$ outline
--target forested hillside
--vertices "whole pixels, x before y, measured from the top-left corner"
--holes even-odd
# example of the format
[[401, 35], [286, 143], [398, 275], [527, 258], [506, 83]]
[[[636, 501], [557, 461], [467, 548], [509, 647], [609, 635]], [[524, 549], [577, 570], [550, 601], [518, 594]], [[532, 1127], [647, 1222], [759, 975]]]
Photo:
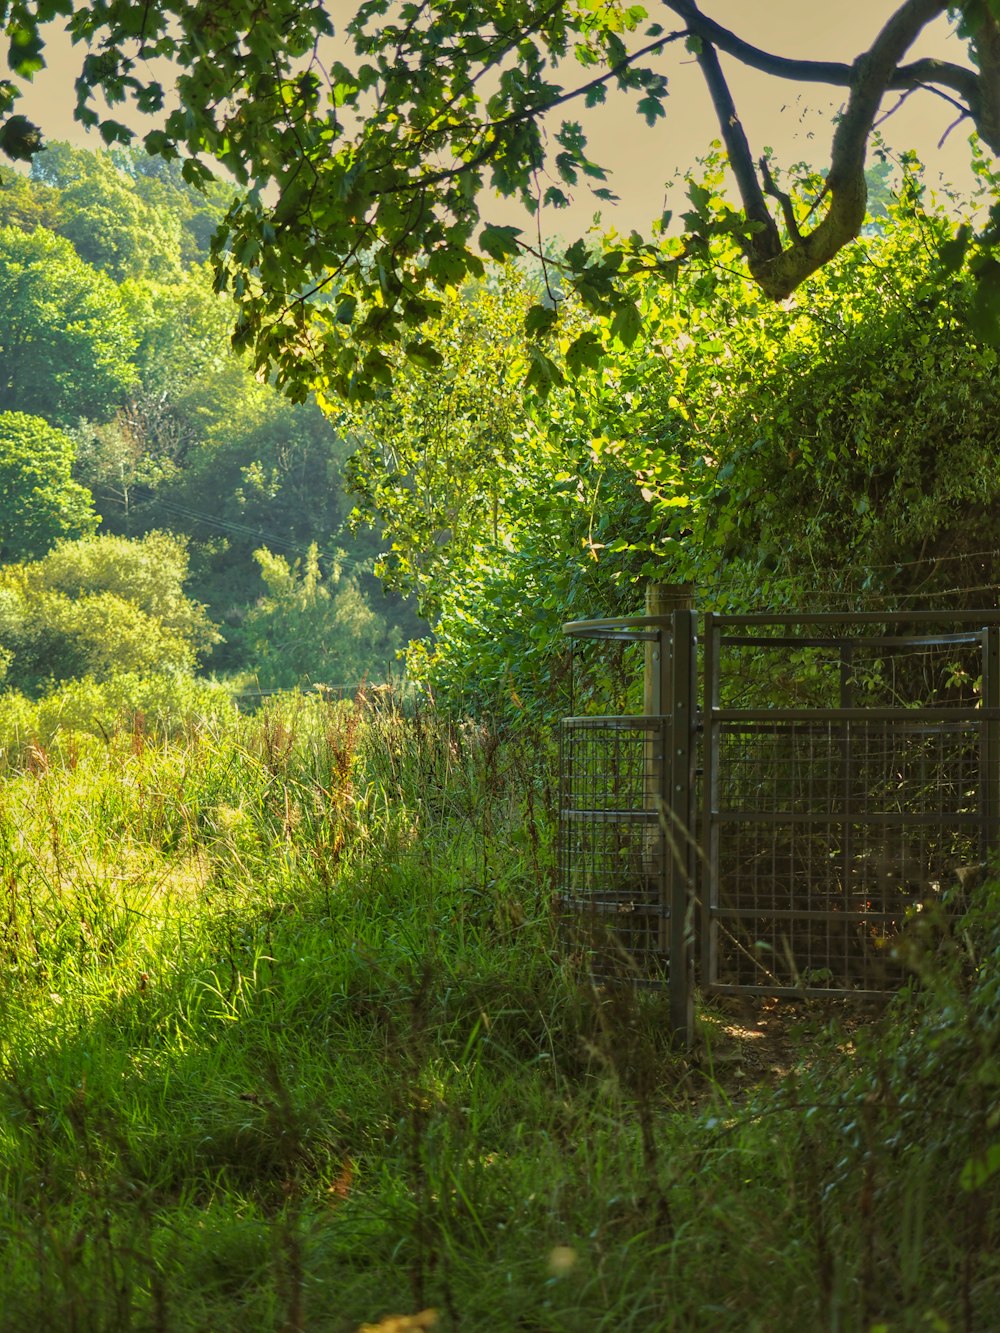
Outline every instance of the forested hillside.
[[[6, 171], [0, 198], [0, 293], [8, 313], [0, 344], [4, 657], [9, 685], [36, 695], [60, 680], [138, 669], [122, 627], [120, 655], [54, 650], [33, 626], [40, 616], [76, 644], [111, 632], [88, 618], [123, 586], [86, 582], [96, 570], [143, 557], [125, 545], [169, 533], [176, 542], [170, 577], [204, 610], [205, 629], [189, 643], [185, 669], [224, 677], [248, 690], [377, 681], [400, 669], [457, 707], [554, 716], [567, 700], [563, 620], [636, 609], [646, 580], [695, 582], [701, 606], [720, 608], [890, 609], [921, 603], [977, 604], [995, 582], [997, 352], [979, 320], [977, 274], [959, 267], [976, 201], [932, 198], [914, 161], [883, 159], [871, 172], [877, 208], [862, 237], [813, 278], [808, 297], [775, 304], [738, 274], [739, 239], [721, 234], [665, 283], [657, 270], [622, 277], [617, 237], [592, 237], [587, 263], [615, 274], [635, 316], [558, 288], [560, 267], [545, 260], [507, 264], [447, 292], [410, 341], [386, 345], [378, 372], [345, 401], [320, 376], [316, 397], [290, 402], [231, 349], [238, 304], [215, 291], [207, 260], [213, 231], [229, 200], [224, 184], [195, 190], [173, 163], [124, 149], [89, 153], [58, 143], [36, 156], [29, 175]], [[79, 565], [72, 625], [49, 609], [46, 559], [60, 542], [60, 561]], [[727, 210], [718, 155], [685, 188], [689, 203], [721, 220]], [[796, 180], [806, 210], [825, 184], [804, 168]], [[142, 667], [176, 669], [179, 658], [145, 648]], [[976, 156], [984, 200], [997, 189], [988, 159]], [[133, 601], [119, 624], [143, 610]]]
[[[381, 534], [352, 531], [345, 472], [351, 446], [312, 400], [295, 405], [282, 398], [231, 349], [234, 304], [216, 293], [207, 266], [210, 238], [232, 195], [222, 183], [199, 192], [171, 165], [132, 150], [86, 151], [56, 142], [35, 159], [29, 174], [4, 169], [0, 190], [0, 298], [6, 315], [0, 341], [0, 581], [5, 589], [0, 644], [8, 685], [35, 697], [60, 681], [142, 670], [224, 675], [245, 690], [322, 685], [353, 688], [364, 679], [381, 682], [393, 670], [396, 649], [422, 626], [400, 597], [384, 594], [373, 569]], [[184, 606], [190, 633], [145, 600], [135, 570], [154, 569], [167, 599]]]

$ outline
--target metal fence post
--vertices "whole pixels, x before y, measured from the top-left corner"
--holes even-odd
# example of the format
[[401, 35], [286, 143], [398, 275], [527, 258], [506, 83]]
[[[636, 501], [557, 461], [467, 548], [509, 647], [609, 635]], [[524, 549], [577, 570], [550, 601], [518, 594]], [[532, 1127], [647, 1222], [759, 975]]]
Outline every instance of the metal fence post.
[[657, 735], [646, 740], [646, 808], [657, 815], [650, 828], [646, 854], [647, 874], [658, 884], [661, 914], [658, 947], [668, 957], [668, 992], [672, 1027], [682, 1043], [690, 1042], [693, 1018], [692, 953], [689, 909], [692, 881], [692, 731], [694, 719], [696, 627], [693, 586], [652, 583], [646, 589], [646, 616], [660, 618], [655, 637], [646, 643], [643, 714], [662, 719]]
[[665, 846], [664, 888], [669, 911], [668, 985], [671, 1026], [678, 1040], [688, 1046], [693, 1036], [694, 931], [693, 922], [696, 845], [694, 823], [694, 730], [696, 722], [697, 640], [696, 613], [690, 609], [677, 609], [671, 614], [672, 666], [668, 724], [666, 729], [664, 777], [669, 776], [661, 808]]
[[721, 632], [716, 622], [716, 613], [709, 612], [704, 615], [704, 661], [702, 763], [702, 796], [699, 879], [701, 900], [699, 913], [701, 984], [708, 988], [715, 979], [717, 964], [717, 928], [713, 912], [718, 890], [716, 879], [719, 862], [719, 825], [714, 817], [718, 804], [719, 768], [719, 732], [714, 713], [720, 707], [721, 695], [719, 678], [721, 649]]
[[981, 746], [981, 810], [983, 817], [980, 850], [981, 860], [986, 863], [991, 853], [995, 856], [1000, 849], [1000, 759], [1000, 723], [991, 716], [992, 710], [1000, 708], [1000, 627], [991, 624], [983, 629], [982, 702], [987, 714]]

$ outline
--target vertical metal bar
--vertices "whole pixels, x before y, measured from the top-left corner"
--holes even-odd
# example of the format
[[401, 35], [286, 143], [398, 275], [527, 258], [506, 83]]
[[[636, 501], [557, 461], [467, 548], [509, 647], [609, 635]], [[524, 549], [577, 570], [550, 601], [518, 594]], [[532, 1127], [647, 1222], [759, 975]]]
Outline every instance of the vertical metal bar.
[[[663, 829], [665, 791], [669, 782], [668, 727], [666, 717], [670, 692], [672, 643], [663, 623], [655, 627], [655, 638], [645, 644], [644, 713], [647, 719], [644, 746], [644, 807], [653, 820], [644, 831], [643, 869], [648, 885], [655, 888], [659, 913], [655, 925], [655, 947], [660, 955], [669, 957], [669, 927], [664, 915], [668, 903], [666, 842]], [[669, 606], [669, 589], [664, 585], [652, 583], [646, 587], [646, 617], [664, 616], [664, 602]], [[652, 718], [660, 719], [653, 730]]]
[[[980, 807], [982, 818], [980, 834], [980, 857], [983, 862], [1000, 848], [1000, 723], [988, 716], [982, 724], [981, 755]], [[993, 625], [983, 628], [982, 693], [982, 704], [988, 710], [1000, 708], [1000, 627]]]
[[644, 712], [647, 719], [658, 718], [662, 722], [654, 729], [651, 721], [644, 746], [644, 807], [652, 816], [644, 845], [644, 874], [650, 887], [656, 887], [660, 915], [655, 945], [658, 952], [669, 957], [670, 935], [666, 915], [669, 911], [669, 862], [668, 837], [663, 825], [670, 784], [669, 732], [674, 688], [674, 643], [672, 614], [679, 610], [690, 611], [694, 604], [693, 585], [650, 583], [646, 590], [646, 615], [659, 621], [655, 626], [655, 637], [647, 643], [645, 653]]
[[[845, 911], [851, 908], [852, 867], [854, 851], [852, 822], [854, 814], [853, 787], [853, 746], [852, 727], [850, 721], [844, 721], [841, 728], [842, 790], [843, 801], [841, 845], [841, 880], [842, 906]], [[853, 679], [854, 647], [853, 639], [841, 643], [840, 666], [840, 708], [852, 708], [854, 701]], [[828, 831], [833, 834], [833, 824]]]
[[717, 892], [718, 857], [718, 826], [714, 817], [718, 799], [718, 725], [715, 719], [720, 697], [718, 677], [721, 633], [714, 613], [706, 613], [705, 619], [703, 734], [703, 800], [699, 886], [701, 901], [700, 923], [702, 983], [707, 987], [715, 982], [717, 971], [717, 947], [712, 910]]
[[669, 727], [664, 739], [670, 748], [663, 767], [670, 776], [670, 789], [665, 794], [663, 812], [667, 821], [665, 854], [667, 899], [669, 906], [669, 1002], [672, 1030], [683, 1044], [690, 1044], [693, 1028], [693, 942], [690, 920], [692, 894], [693, 838], [693, 737], [696, 713], [696, 617], [692, 610], [675, 610], [672, 616], [672, 670]]
[[669, 913], [671, 902], [671, 840], [673, 833], [670, 828], [671, 792], [673, 779], [671, 746], [673, 719], [672, 711], [675, 682], [674, 665], [675, 642], [672, 623], [669, 628], [663, 625], [658, 627], [654, 659], [656, 666], [651, 692], [655, 713], [659, 715], [660, 723], [655, 735], [656, 761], [651, 777], [653, 797], [652, 805], [656, 813], [656, 823], [650, 831], [655, 848], [654, 863], [658, 880], [658, 902], [660, 911], [657, 947], [669, 960], [669, 975], [673, 975]]

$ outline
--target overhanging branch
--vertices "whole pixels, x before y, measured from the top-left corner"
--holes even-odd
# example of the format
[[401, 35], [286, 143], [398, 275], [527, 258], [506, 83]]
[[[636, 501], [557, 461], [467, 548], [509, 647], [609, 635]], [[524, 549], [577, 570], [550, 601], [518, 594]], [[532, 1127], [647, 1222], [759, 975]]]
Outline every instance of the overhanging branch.
[[709, 42], [702, 42], [696, 58], [706, 81], [719, 123], [723, 139], [747, 217], [751, 221], [759, 224], [761, 230], [744, 245], [749, 258], [757, 256], [777, 257], [781, 251], [781, 238], [769, 210], [755, 170], [752, 153], [714, 47]]
[[[703, 43], [698, 59], [710, 91], [748, 219], [766, 222], [748, 241], [750, 271], [765, 294], [782, 300], [858, 234], [864, 221], [867, 195], [864, 171], [868, 141], [884, 94], [897, 85], [901, 59], [924, 27], [947, 8], [947, 0], [906, 0], [878, 33], [870, 48], [855, 60], [849, 69], [847, 106], [834, 134], [827, 185], [827, 211], [817, 226], [806, 235], [791, 227], [790, 243], [782, 249], [775, 224], [766, 207], [766, 201], [709, 33], [721, 34], [732, 54], [760, 69], [765, 55], [703, 17], [694, 0], [664, 0], [665, 5], [682, 17]], [[792, 77], [792, 67], [824, 71], [824, 81], [839, 83], [841, 67], [825, 62], [797, 62], [769, 56], [767, 72]], [[916, 64], [926, 71], [929, 62], [922, 62]]]
[[[854, 65], [850, 63], [800, 59], [780, 56], [755, 46], [702, 13], [693, 0], [662, 0], [666, 6], [685, 20], [691, 33], [710, 43], [718, 50], [737, 59], [740, 63], [770, 75], [801, 83], [811, 82], [846, 88], [852, 85]], [[979, 77], [974, 69], [933, 58], [923, 58], [893, 70], [886, 91], [903, 91], [925, 85], [938, 84], [952, 89], [966, 101], [973, 116], [979, 99]], [[948, 6], [940, 3], [936, 12], [943, 12]]]

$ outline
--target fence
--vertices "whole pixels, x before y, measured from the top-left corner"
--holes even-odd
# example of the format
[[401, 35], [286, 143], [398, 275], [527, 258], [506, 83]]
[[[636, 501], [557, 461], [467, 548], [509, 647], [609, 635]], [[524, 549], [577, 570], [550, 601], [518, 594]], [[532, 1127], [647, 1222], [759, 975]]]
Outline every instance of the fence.
[[[676, 1030], [688, 1032], [697, 943], [697, 981], [708, 991], [789, 995], [882, 995], [905, 976], [903, 936], [916, 915], [936, 901], [955, 904], [984, 867], [1000, 833], [1000, 612], [705, 617], [700, 651], [693, 611], [682, 609], [628, 620], [575, 622], [565, 628], [572, 638], [647, 645], [647, 689], [643, 715], [564, 718], [561, 731], [560, 878], [566, 929], [598, 979], [667, 986]], [[699, 678], [704, 688], [701, 710], [695, 705]]]

